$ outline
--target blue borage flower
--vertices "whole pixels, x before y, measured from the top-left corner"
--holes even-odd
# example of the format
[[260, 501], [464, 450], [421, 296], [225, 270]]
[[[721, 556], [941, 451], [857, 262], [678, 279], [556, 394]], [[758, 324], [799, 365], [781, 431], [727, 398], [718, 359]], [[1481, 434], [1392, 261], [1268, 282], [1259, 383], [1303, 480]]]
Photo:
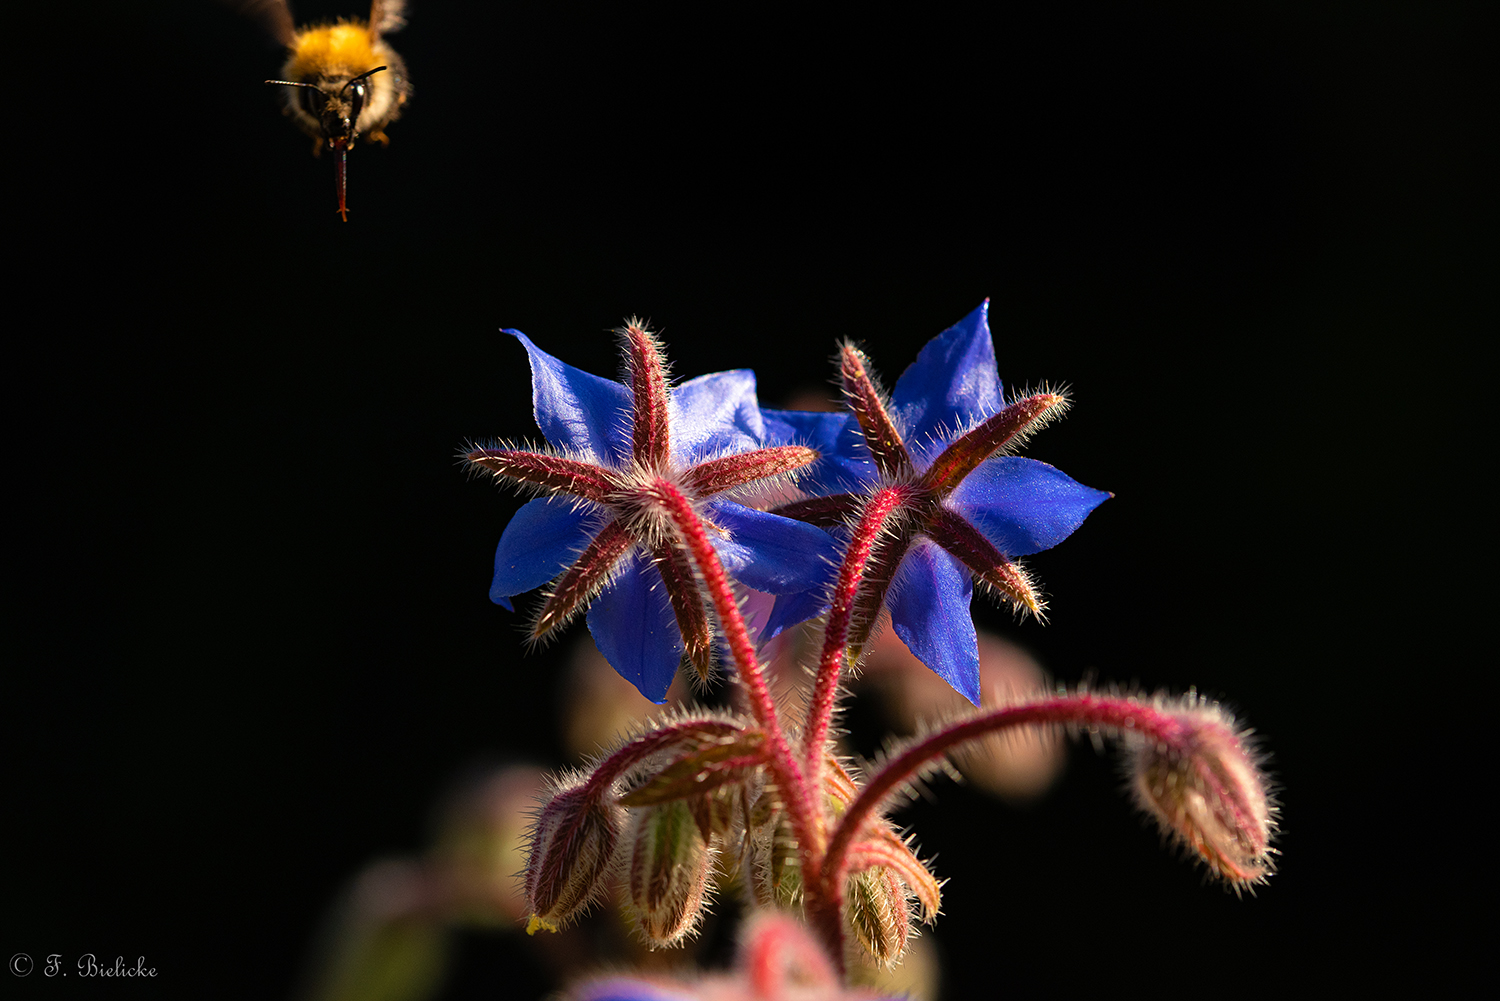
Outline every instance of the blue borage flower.
[[[818, 527], [737, 504], [724, 493], [765, 478], [789, 474], [817, 459], [815, 450], [799, 445], [764, 446], [768, 432], [756, 399], [754, 374], [747, 370], [721, 372], [669, 387], [660, 346], [653, 335], [634, 321], [620, 330], [629, 385], [585, 373], [542, 351], [517, 330], [506, 330], [526, 347], [532, 372], [534, 416], [553, 451], [504, 446], [472, 449], [465, 457], [472, 465], [545, 495], [526, 504], [506, 527], [496, 553], [491, 599], [509, 610], [513, 596], [555, 582], [532, 626], [533, 638], [545, 637], [586, 606], [588, 626], [606, 660], [649, 699], [661, 703], [684, 655], [705, 678], [711, 668], [715, 644], [712, 621], [690, 560], [678, 542], [660, 501], [660, 489], [678, 490], [693, 500], [726, 570], [746, 586], [778, 596], [816, 590], [838, 550], [835, 541]], [[814, 614], [818, 603], [801, 601]]]
[[[841, 531], [861, 513], [865, 500], [883, 487], [898, 490], [900, 502], [863, 578], [851, 650], [856, 653], [867, 639], [882, 606], [889, 607], [893, 629], [914, 654], [974, 704], [979, 704], [978, 650], [970, 606], [975, 579], [1022, 610], [1041, 616], [1043, 602], [1015, 560], [1061, 543], [1110, 494], [1085, 487], [1047, 463], [1003, 454], [1066, 407], [1061, 393], [1039, 393], [1007, 403], [997, 371], [986, 303], [925, 346], [886, 400], [871, 376], [864, 355], [850, 344], [840, 351], [841, 378], [850, 413], [762, 412], [773, 440], [809, 444], [823, 455], [799, 485], [811, 498], [773, 509], [777, 513]], [[778, 600], [767, 627], [768, 636], [810, 616], [806, 593]]]
[[686, 990], [669, 989], [640, 980], [623, 978], [615, 978], [590, 985], [575, 996], [575, 1001], [695, 1001], [695, 995]]

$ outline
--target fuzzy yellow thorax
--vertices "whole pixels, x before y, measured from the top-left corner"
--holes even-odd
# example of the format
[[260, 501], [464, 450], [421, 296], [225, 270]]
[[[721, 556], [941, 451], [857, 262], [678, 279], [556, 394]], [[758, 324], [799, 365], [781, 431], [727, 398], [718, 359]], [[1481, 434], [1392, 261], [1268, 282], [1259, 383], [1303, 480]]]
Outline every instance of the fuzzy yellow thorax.
[[341, 21], [336, 24], [308, 29], [298, 33], [291, 46], [292, 54], [286, 69], [289, 79], [302, 80], [317, 76], [354, 76], [378, 65], [371, 31], [365, 23], [357, 21]]

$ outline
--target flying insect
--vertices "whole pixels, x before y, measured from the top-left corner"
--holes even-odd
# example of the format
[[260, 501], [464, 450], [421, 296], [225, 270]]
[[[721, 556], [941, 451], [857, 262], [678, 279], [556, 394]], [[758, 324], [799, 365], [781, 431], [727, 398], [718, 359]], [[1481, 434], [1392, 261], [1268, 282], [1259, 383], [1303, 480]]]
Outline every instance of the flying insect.
[[314, 140], [313, 153], [319, 156], [325, 147], [335, 152], [338, 211], [347, 222], [346, 187], [347, 157], [356, 139], [363, 135], [369, 141], [387, 144], [386, 127], [398, 118], [412, 91], [404, 62], [383, 37], [404, 25], [405, 0], [373, 0], [368, 21], [341, 19], [336, 22], [296, 28], [287, 0], [249, 0], [239, 5], [250, 15], [258, 17], [289, 52], [278, 79], [264, 81], [285, 88], [285, 113]]

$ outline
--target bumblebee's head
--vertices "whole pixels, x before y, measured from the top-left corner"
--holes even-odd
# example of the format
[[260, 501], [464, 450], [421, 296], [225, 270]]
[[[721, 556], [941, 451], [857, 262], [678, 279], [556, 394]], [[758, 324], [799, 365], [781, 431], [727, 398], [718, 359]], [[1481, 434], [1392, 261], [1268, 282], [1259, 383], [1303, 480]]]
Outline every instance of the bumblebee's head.
[[324, 79], [317, 83], [295, 81], [269, 80], [265, 83], [300, 88], [296, 101], [300, 110], [318, 123], [322, 139], [333, 149], [348, 149], [358, 136], [358, 123], [370, 92], [369, 77], [388, 68], [380, 66], [359, 74], [341, 83], [338, 79]]

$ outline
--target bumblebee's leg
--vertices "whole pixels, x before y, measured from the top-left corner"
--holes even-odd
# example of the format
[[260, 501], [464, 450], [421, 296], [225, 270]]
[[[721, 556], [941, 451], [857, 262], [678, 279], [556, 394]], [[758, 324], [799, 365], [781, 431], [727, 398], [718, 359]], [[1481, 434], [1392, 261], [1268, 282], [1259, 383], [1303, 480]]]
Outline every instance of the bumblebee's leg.
[[383, 146], [388, 146], [390, 141], [388, 137], [382, 129], [378, 128], [369, 133], [368, 138], [370, 142], [377, 142]]
[[323, 146], [323, 139], [314, 136], [312, 150], [312, 155], [316, 158], [320, 158]]

